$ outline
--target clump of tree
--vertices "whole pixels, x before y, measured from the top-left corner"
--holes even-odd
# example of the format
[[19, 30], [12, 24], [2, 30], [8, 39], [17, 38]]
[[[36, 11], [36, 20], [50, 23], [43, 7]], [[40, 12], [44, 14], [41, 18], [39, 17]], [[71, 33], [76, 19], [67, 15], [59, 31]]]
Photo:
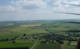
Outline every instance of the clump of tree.
[[26, 36], [25, 32], [23, 35], [24, 36]]
[[14, 44], [17, 42], [14, 40], [11, 42]]
[[64, 44], [64, 41], [60, 40], [55, 40], [60, 44]]
[[77, 49], [80, 49], [80, 39], [77, 43]]
[[9, 41], [9, 39], [7, 38], [5, 39], [0, 39], [0, 41]]

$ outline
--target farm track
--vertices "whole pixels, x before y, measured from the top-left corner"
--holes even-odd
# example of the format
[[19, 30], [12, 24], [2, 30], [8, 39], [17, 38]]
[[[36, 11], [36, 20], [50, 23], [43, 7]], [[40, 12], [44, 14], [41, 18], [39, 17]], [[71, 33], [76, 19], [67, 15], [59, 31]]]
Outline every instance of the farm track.
[[39, 41], [38, 38], [34, 44], [31, 49], [34, 49], [37, 45]]

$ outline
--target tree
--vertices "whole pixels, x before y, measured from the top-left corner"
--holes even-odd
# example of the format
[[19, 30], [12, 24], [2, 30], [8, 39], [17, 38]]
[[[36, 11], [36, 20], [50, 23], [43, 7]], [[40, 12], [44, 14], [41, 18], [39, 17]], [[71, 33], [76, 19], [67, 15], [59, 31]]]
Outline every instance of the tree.
[[59, 44], [63, 44], [65, 43], [61, 40], [56, 40]]
[[25, 32], [23, 36], [26, 36]]
[[14, 40], [11, 42], [14, 44], [17, 42]]
[[80, 39], [77, 44], [77, 49], [80, 49]]

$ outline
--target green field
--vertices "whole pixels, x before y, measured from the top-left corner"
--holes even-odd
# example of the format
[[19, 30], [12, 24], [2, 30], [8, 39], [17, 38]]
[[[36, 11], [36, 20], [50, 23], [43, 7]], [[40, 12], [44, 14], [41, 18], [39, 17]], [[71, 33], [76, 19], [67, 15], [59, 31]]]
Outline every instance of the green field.
[[0, 22], [0, 48], [23, 48], [27, 49], [25, 48], [32, 49], [76, 49], [77, 42], [80, 38], [79, 34], [80, 36], [80, 30], [79, 32], [80, 28], [80, 24], [79, 23], [75, 23], [74, 21], [74, 23], [66, 21], [67, 20], [63, 21], [51, 21], [45, 20], [47, 21], [22, 21], [18, 22], [20, 21], [12, 22]]

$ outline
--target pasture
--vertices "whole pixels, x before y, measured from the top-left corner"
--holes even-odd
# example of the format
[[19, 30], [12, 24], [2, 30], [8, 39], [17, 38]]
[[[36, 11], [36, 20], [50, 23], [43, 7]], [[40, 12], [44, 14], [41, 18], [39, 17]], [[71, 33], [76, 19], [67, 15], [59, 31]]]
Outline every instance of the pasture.
[[45, 49], [43, 48], [48, 49], [76, 49], [77, 42], [80, 38], [80, 35], [79, 37], [80, 33], [80, 24], [73, 23], [69, 23], [65, 21], [31, 21], [27, 22], [29, 21], [26, 21], [22, 22], [24, 21], [18, 22], [19, 21], [15, 22], [0, 22], [0, 48], [22, 48], [27, 49], [25, 48], [30, 49]]

